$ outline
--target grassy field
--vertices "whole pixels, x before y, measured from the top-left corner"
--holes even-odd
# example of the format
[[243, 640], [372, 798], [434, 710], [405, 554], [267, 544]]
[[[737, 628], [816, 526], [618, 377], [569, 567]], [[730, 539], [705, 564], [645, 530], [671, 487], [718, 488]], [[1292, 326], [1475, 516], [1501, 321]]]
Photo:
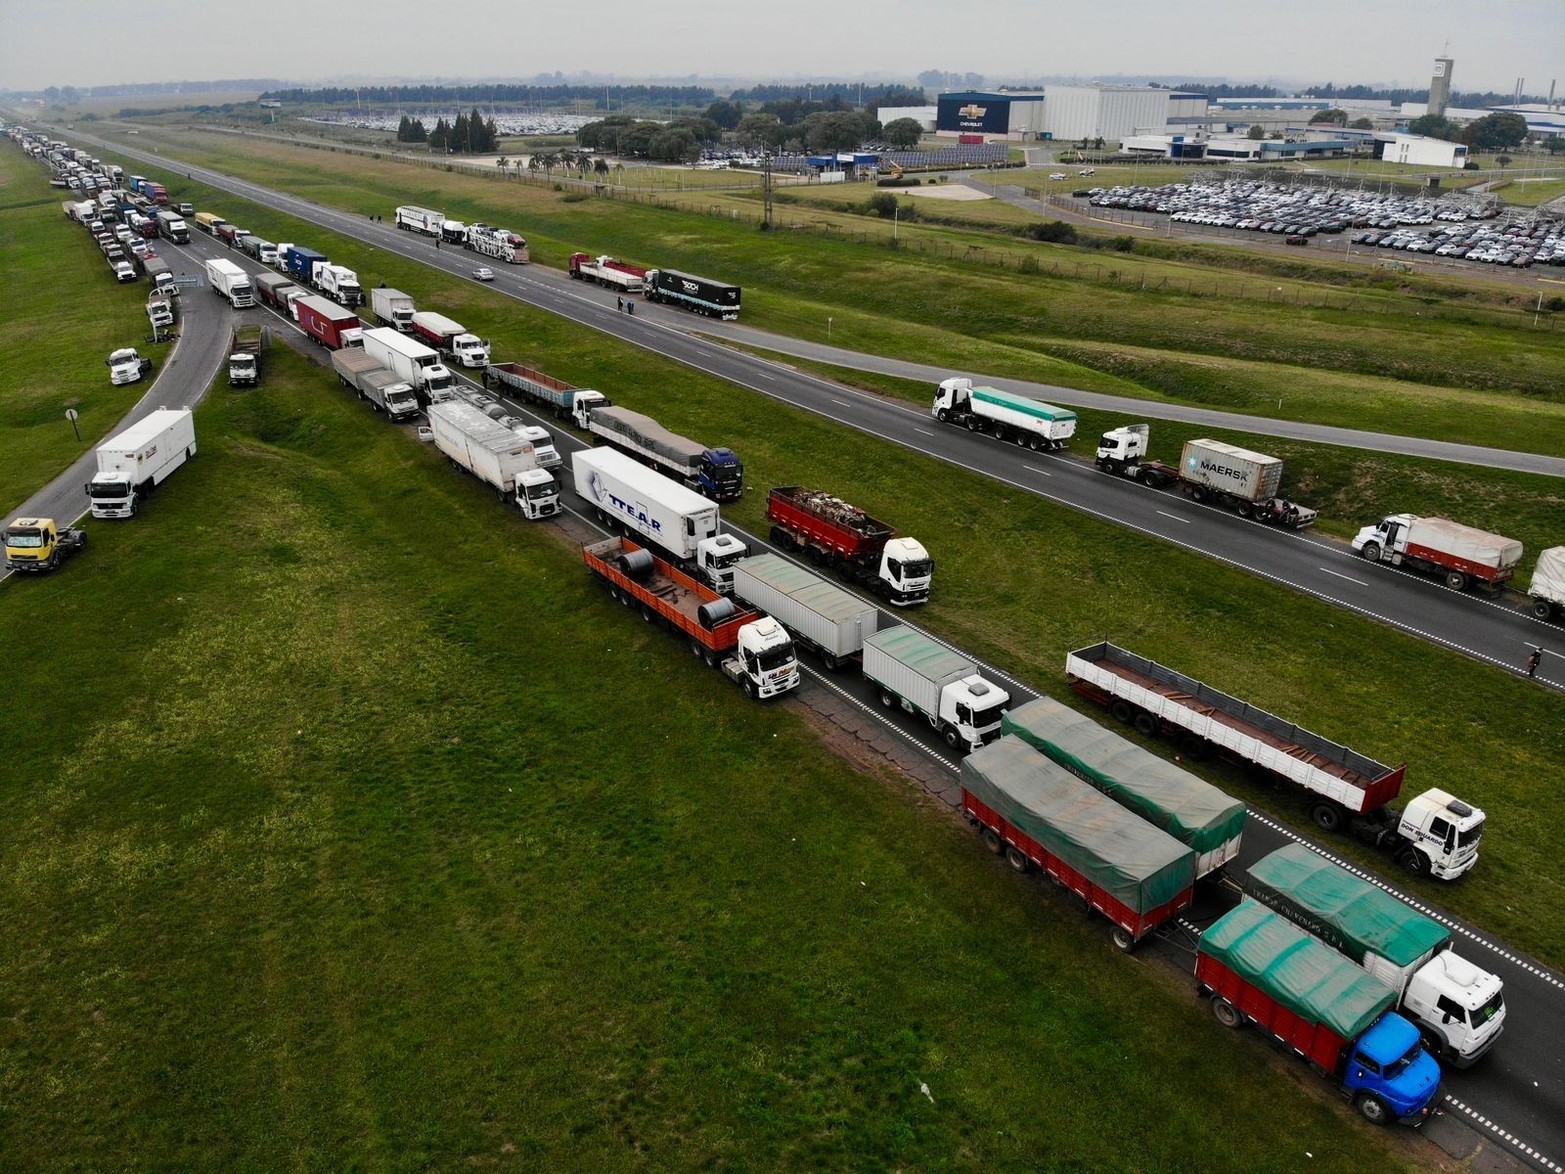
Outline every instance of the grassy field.
[[[0, 604], [11, 630], [69, 631], [68, 640], [16, 642], [0, 710], [10, 730], [49, 728], [5, 781], [3, 910], [0, 1159], [11, 1169], [1001, 1169], [1067, 1163], [1074, 1169], [1251, 1170], [1291, 1166], [1305, 1150], [1317, 1170], [1418, 1169], [1435, 1157], [1421, 1140], [1357, 1122], [1307, 1067], [1217, 1027], [1183, 982], [1111, 950], [1103, 930], [1031, 880], [1010, 875], [953, 816], [922, 803], [902, 780], [829, 754], [793, 706], [759, 707], [587, 584], [574, 551], [342, 395], [329, 375], [280, 349], [259, 392], [218, 392], [197, 414], [203, 449], [134, 524], [95, 526], [90, 554], [55, 577], [8, 584]], [[1157, 1120], [1157, 1129], [1104, 1129], [1107, 1106], [1117, 1119]]]
[[[201, 159], [341, 207], [366, 211], [386, 208], [388, 188], [408, 200], [442, 206], [462, 218], [508, 223], [525, 229], [539, 263], [563, 265], [567, 252], [584, 246], [639, 260], [660, 259], [699, 272], [745, 274], [747, 319], [798, 336], [825, 339], [827, 316], [835, 318], [834, 339], [865, 348], [1022, 377], [1223, 405], [1251, 398], [1257, 369], [1229, 364], [1263, 364], [1276, 373], [1263, 382], [1303, 385], [1266, 413], [1366, 428], [1411, 417], [1433, 437], [1561, 452], [1565, 439], [1556, 369], [1565, 354], [1565, 337], [1548, 313], [1534, 329], [1530, 292], [1422, 281], [1303, 259], [1283, 274], [1215, 273], [1197, 262], [1019, 243], [995, 252], [994, 241], [955, 229], [902, 226], [903, 248], [897, 251], [801, 232], [780, 246], [744, 225], [621, 200], [583, 200], [530, 185], [507, 185], [360, 158], [201, 135]], [[1530, 423], [1520, 436], [1508, 414], [1452, 415], [1430, 405], [1429, 386], [1501, 396]], [[1302, 365], [1341, 375], [1344, 386], [1319, 395], [1295, 375]], [[1365, 420], [1365, 397], [1345, 394], [1360, 377], [1373, 382], [1375, 419]], [[1125, 348], [1142, 348], [1131, 379], [1117, 374]], [[890, 225], [852, 216], [851, 232], [887, 232]]]
[[[7, 143], [0, 150], [0, 286], [0, 354], [5, 357], [4, 397], [0, 401], [0, 444], [7, 455], [0, 463], [0, 513], [12, 510], [106, 434], [132, 404], [145, 393], [146, 384], [112, 387], [104, 362], [112, 349], [133, 344], [160, 363], [171, 346], [143, 344], [150, 328], [145, 314], [146, 282], [117, 284], [97, 247], [82, 227], [64, 218], [60, 205], [69, 192], [49, 187], [45, 170]], [[69, 407], [78, 411], [79, 441], [64, 413]]]

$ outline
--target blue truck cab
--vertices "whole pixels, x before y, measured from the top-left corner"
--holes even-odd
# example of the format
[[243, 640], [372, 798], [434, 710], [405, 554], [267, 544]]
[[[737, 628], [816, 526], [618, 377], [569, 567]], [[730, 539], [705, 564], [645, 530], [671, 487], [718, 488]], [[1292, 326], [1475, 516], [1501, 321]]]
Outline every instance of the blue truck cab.
[[1432, 1113], [1439, 1093], [1441, 1074], [1438, 1062], [1424, 1049], [1418, 1028], [1396, 1012], [1386, 1012], [1353, 1043], [1343, 1075], [1344, 1090], [1352, 1095], [1371, 1094], [1382, 1102], [1398, 1122], [1415, 1124], [1423, 1121]]
[[743, 489], [743, 464], [732, 450], [726, 447], [707, 449], [702, 453], [699, 470], [700, 491], [712, 500], [720, 502], [740, 499]]

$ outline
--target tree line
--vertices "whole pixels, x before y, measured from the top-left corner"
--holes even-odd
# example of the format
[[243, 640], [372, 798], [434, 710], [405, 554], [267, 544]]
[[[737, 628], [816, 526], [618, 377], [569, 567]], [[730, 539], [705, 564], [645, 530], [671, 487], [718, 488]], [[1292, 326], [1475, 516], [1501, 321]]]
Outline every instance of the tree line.
[[492, 118], [484, 120], [475, 106], [470, 114], [459, 114], [453, 123], [441, 117], [432, 130], [427, 129], [422, 120], [404, 115], [400, 121], [396, 137], [398, 142], [427, 144], [431, 150], [459, 154], [487, 154], [497, 150], [499, 135], [497, 126]]
[[608, 102], [612, 105], [643, 104], [655, 107], [675, 105], [693, 107], [711, 102], [717, 95], [710, 87], [631, 85], [614, 86], [551, 84], [504, 84], [441, 86], [430, 85], [302, 88], [275, 89], [261, 93], [260, 98], [315, 105], [334, 105], [368, 103], [379, 105], [448, 105], [473, 103], [488, 105], [500, 103], [555, 104], [579, 101]]

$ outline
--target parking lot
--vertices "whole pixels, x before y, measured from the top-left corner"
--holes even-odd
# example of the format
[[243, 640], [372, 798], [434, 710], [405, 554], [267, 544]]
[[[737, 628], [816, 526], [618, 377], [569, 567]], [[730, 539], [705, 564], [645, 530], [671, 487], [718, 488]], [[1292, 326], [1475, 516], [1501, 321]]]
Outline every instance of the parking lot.
[[1091, 188], [1086, 196], [1092, 207], [1167, 216], [1170, 224], [1284, 236], [1289, 244], [1308, 245], [1315, 236], [1351, 233], [1345, 246], [1433, 255], [1448, 259], [1524, 269], [1537, 265], [1565, 266], [1565, 225], [1529, 210], [1503, 211], [1495, 202], [1458, 193], [1433, 198], [1253, 181], [1235, 181]]

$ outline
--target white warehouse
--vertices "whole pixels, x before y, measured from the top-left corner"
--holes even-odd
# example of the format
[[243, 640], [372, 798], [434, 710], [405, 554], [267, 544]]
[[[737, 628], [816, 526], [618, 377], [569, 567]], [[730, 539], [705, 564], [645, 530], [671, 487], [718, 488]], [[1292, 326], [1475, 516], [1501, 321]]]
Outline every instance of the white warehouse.
[[1118, 142], [1142, 132], [1160, 133], [1172, 123], [1181, 124], [1191, 117], [1205, 118], [1208, 104], [1206, 96], [1179, 92], [1157, 87], [1072, 86], [1051, 85], [1046, 88], [1045, 116], [1046, 130], [1056, 140], [1102, 139]]
[[1395, 133], [1375, 136], [1383, 143], [1380, 156], [1386, 162], [1458, 169], [1462, 168], [1467, 159], [1468, 147], [1427, 136]]

